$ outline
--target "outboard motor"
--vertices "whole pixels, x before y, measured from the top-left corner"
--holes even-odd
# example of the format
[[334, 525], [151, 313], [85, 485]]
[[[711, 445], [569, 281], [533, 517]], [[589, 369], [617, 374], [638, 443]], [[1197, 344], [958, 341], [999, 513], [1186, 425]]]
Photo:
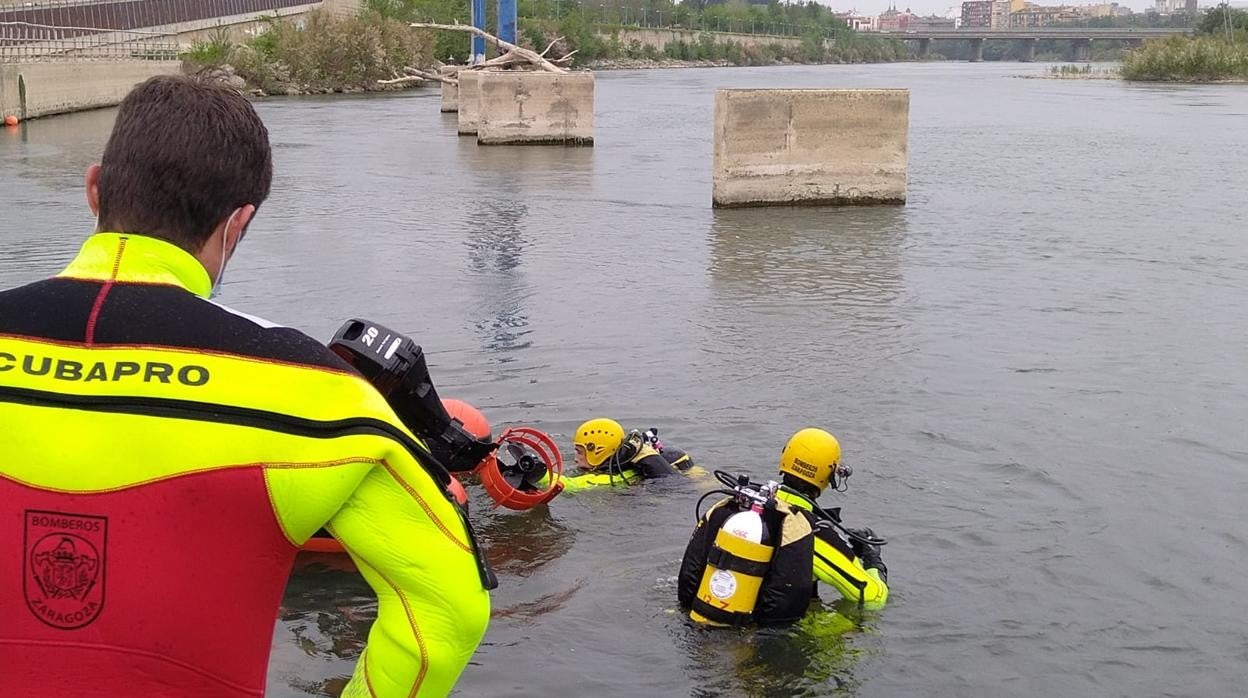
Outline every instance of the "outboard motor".
[[[485, 435], [479, 436], [470, 432], [463, 420], [452, 417], [439, 397], [430, 377], [422, 348], [408, 337], [378, 324], [354, 318], [338, 329], [328, 347], [363, 375], [382, 395], [408, 429], [423, 441], [434, 461], [451, 473], [477, 472], [491, 497], [497, 504], [511, 509], [522, 510], [547, 502], [561, 491], [562, 461], [551, 437], [527, 427], [507, 430], [497, 441], [489, 441], [487, 422]], [[500, 459], [495, 455], [501, 446], [506, 446], [506, 454]], [[454, 491], [459, 482], [452, 476], [449, 488]], [[544, 489], [539, 484], [544, 478], [549, 482]]]

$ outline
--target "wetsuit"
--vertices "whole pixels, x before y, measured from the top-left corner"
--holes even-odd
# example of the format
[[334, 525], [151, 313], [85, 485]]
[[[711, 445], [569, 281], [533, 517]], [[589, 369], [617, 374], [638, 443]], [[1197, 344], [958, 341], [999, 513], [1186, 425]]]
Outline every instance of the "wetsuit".
[[[681, 472], [647, 442], [635, 447], [626, 442], [616, 453], [594, 470], [578, 475], [568, 476], [561, 479], [565, 486], [565, 491], [574, 491], [602, 485], [623, 484], [635, 484], [647, 479], [654, 479], [677, 474]], [[545, 477], [539, 485], [544, 486], [547, 481]], [[626, 451], [633, 451], [630, 456]]]
[[210, 278], [192, 254], [155, 238], [104, 233], [91, 236], [70, 266], [56, 278], [0, 293], [0, 571], [0, 696], [263, 696], [276, 612], [297, 547], [324, 525], [340, 540], [379, 597], [378, 616], [344, 696], [446, 695], [474, 652], [489, 620], [489, 598], [472, 534], [458, 507], [445, 495], [446, 473], [421, 462], [421, 447], [373, 387], [314, 339], [209, 302]]
[[[887, 570], [880, 557], [878, 547], [851, 542], [835, 527], [827, 524], [819, 525], [820, 516], [811, 510], [809, 503], [803, 499], [782, 491], [777, 494], [778, 498], [791, 504], [805, 513], [814, 528], [815, 535], [813, 575], [816, 580], [833, 586], [845, 598], [872, 610], [882, 608], [888, 599]], [[839, 522], [839, 508], [827, 512]]]
[[660, 452], [662, 456], [668, 463], [681, 472], [685, 472], [696, 466], [688, 452], [672, 447], [664, 446]]

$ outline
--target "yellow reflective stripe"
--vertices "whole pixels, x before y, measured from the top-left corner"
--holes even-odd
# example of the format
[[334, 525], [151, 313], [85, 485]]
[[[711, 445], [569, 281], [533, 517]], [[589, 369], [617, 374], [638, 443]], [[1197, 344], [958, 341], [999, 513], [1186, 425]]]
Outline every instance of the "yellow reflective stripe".
[[196, 350], [162, 347], [86, 346], [33, 340], [0, 335], [0, 385], [71, 395], [161, 397], [238, 406], [318, 420], [329, 420], [369, 417], [400, 424], [385, 399], [360, 376], [349, 372], [228, 354], [214, 354]]
[[[147, 236], [105, 232], [92, 235], [84, 243], [77, 256], [57, 277], [93, 280], [106, 280], [111, 278], [118, 282], [164, 284], [182, 287], [199, 296], [207, 298], [211, 291], [211, 279], [202, 265], [192, 254], [172, 243]], [[124, 254], [118, 255], [124, 241]]]

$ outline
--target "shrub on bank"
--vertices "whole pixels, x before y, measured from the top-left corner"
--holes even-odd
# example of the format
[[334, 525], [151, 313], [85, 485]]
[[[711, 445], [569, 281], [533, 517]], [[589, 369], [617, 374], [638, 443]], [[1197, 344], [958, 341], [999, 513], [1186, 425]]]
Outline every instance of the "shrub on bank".
[[1124, 79], [1138, 81], [1180, 81], [1203, 82], [1226, 80], [1248, 80], [1248, 42], [1228, 41], [1220, 37], [1210, 36], [1182, 37], [1177, 36], [1161, 40], [1146, 42], [1143, 46], [1128, 52], [1124, 58], [1121, 71]]
[[228, 63], [253, 87], [268, 92], [366, 90], [376, 89], [378, 80], [391, 78], [406, 66], [426, 66], [432, 63], [433, 40], [428, 33], [412, 29], [404, 22], [372, 12], [344, 18], [319, 10], [308, 13], [301, 27], [287, 20], [272, 19], [262, 34], [243, 43], [224, 43], [216, 36], [212, 41], [194, 45], [185, 57], [210, 67]]

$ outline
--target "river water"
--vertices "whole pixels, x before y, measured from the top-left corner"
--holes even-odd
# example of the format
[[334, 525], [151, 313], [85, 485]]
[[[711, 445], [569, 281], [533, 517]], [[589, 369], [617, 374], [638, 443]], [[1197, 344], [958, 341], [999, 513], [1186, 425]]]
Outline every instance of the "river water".
[[[1248, 159], [1243, 150], [1248, 88], [1018, 79], [1042, 66], [930, 64], [602, 73], [599, 77], [595, 148], [483, 147], [455, 135], [454, 115], [439, 115], [434, 91], [366, 98], [275, 100], [258, 105], [275, 143], [276, 186], [227, 277], [222, 301], [327, 339], [343, 319], [363, 315], [410, 333], [427, 348], [441, 393], [473, 401], [497, 424], [525, 423], [550, 431], [570, 451], [569, 434], [581, 420], [605, 413], [632, 427], [653, 427], [706, 464], [767, 475], [793, 430], [822, 425], [838, 434], [855, 473], [846, 494], [834, 495], [850, 525], [869, 525], [886, 537], [892, 597], [886, 610], [863, 615], [827, 602], [797, 628], [762, 633], [694, 629], [674, 611], [674, 577], [691, 525], [696, 483], [569, 495], [527, 515], [493, 510], [474, 492], [474, 514], [500, 578], [490, 631], [459, 685], [460, 695], [1234, 696], [1248, 678], [1248, 534], [1240, 511], [1248, 499], [1248, 348], [1248, 249], [1241, 206], [1248, 200]], [[711, 119], [715, 87], [907, 87], [911, 89], [910, 201], [903, 209], [710, 209]], [[102, 150], [113, 113], [104, 111], [37, 121], [0, 137], [0, 288], [57, 272], [90, 229], [80, 175]], [[318, 564], [294, 574], [275, 633], [269, 691], [272, 696], [334, 695], [350, 672], [374, 609], [368, 588], [349, 572]]]

